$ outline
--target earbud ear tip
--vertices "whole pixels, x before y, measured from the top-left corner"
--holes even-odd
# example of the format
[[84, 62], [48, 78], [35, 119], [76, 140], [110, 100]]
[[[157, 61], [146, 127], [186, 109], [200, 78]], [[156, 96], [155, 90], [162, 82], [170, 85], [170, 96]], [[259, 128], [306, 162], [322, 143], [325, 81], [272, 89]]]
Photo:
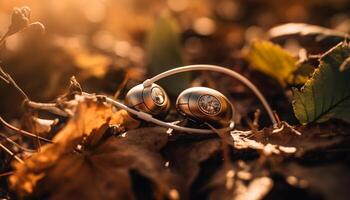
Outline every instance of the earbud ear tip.
[[146, 87], [142, 84], [137, 85], [131, 89], [129, 91], [126, 95], [125, 100], [125, 102], [127, 106], [135, 109], [152, 115], [156, 118], [161, 119], [166, 117], [169, 111], [170, 107], [170, 102], [169, 98], [163, 88], [158, 85], [153, 83], [149, 86]]

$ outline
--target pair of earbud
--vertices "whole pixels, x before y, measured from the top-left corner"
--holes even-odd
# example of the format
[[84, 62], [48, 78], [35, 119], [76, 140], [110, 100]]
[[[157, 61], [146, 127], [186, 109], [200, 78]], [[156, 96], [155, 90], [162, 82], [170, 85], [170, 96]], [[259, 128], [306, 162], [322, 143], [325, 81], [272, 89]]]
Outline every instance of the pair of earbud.
[[[225, 127], [230, 124], [234, 113], [232, 105], [224, 95], [217, 91], [210, 88], [202, 87], [193, 87], [183, 91], [178, 97], [176, 103], [176, 110], [183, 116], [199, 122], [207, 122], [216, 127]], [[161, 120], [165, 118], [169, 111], [170, 107], [170, 100], [164, 89], [155, 83], [147, 87], [145, 87], [142, 83], [134, 87], [126, 94], [125, 101], [127, 106], [146, 113], [150, 114], [156, 118]]]
[[[155, 76], [134, 87], [126, 94], [125, 105], [110, 98], [105, 98], [106, 102], [111, 104], [119, 108], [124, 109], [130, 113], [134, 117], [165, 127], [185, 132], [206, 134], [215, 132], [210, 129], [201, 129], [184, 127], [176, 125], [174, 122], [166, 122], [162, 121], [168, 114], [170, 107], [170, 100], [164, 89], [155, 83], [156, 81], [175, 74], [191, 71], [202, 71], [204, 70], [224, 73], [238, 80], [251, 89], [260, 101], [266, 110], [270, 118], [273, 125], [276, 126], [277, 122], [269, 105], [264, 97], [256, 87], [247, 79], [245, 77], [234, 71], [223, 67], [212, 65], [190, 65], [169, 70]], [[233, 117], [234, 115], [234, 110], [232, 105], [228, 99], [221, 93], [213, 89], [205, 87], [193, 87], [183, 91], [178, 97], [176, 103], [176, 108], [179, 114], [183, 116], [202, 123], [207, 123], [224, 131], [231, 131], [234, 127]]]

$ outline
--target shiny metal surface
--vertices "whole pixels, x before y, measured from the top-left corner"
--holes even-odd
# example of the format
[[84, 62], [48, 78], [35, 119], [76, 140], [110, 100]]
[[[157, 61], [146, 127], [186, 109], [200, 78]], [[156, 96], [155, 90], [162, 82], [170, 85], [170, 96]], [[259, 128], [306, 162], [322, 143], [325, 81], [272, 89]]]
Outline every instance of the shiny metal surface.
[[152, 85], [148, 87], [144, 87], [141, 83], [131, 89], [126, 95], [125, 100], [125, 102], [127, 106], [150, 114], [157, 118], [163, 118], [168, 114], [170, 107], [170, 103], [169, 98], [163, 88], [156, 84], [152, 84]]
[[224, 95], [217, 91], [206, 87], [193, 87], [183, 91], [179, 96], [176, 103], [176, 107], [179, 113], [184, 116], [199, 121], [203, 122], [207, 122], [215, 126], [223, 127], [228, 126], [232, 118], [233, 114], [233, 110], [231, 105], [228, 100]]

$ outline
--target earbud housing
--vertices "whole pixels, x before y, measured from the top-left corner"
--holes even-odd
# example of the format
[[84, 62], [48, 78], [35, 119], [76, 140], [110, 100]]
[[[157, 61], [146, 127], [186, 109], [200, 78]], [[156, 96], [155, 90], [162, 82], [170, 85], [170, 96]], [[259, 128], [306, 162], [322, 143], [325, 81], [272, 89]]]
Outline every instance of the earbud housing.
[[180, 114], [193, 120], [203, 122], [207, 122], [212, 125], [218, 127], [225, 127], [229, 125], [231, 121], [233, 114], [233, 109], [227, 98], [221, 93], [213, 89], [205, 87], [193, 87], [183, 91], [178, 97], [176, 104], [176, 108]]
[[135, 109], [141, 111], [148, 113], [152, 115], [156, 118], [161, 119], [165, 118], [169, 111], [170, 107], [170, 102], [169, 98], [163, 88], [158, 85], [153, 83], [151, 86], [146, 87], [145, 88], [143, 84], [140, 84], [132, 88], [126, 95], [125, 99], [125, 103], [127, 106]]

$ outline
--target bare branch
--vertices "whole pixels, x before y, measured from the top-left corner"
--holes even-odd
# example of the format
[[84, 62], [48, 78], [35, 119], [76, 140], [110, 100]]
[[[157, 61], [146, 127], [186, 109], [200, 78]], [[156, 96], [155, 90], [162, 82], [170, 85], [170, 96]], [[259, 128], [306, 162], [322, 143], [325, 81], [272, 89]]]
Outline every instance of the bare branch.
[[4, 77], [0, 74], [0, 78], [5, 82], [8, 84], [9, 84], [9, 81]]
[[13, 139], [8, 138], [10, 137], [2, 133], [0, 133], [0, 137], [4, 138], [6, 141], [17, 147], [23, 151], [29, 152], [32, 153], [39, 152], [35, 149], [32, 149], [26, 148], [12, 140]]
[[10, 150], [2, 144], [0, 142], [0, 148], [1, 148], [6, 151], [9, 155], [13, 156], [18, 162], [23, 163], [24, 163], [24, 161], [16, 155]]
[[29, 100], [28, 96], [27, 95], [17, 84], [12, 78], [9, 74], [4, 71], [0, 65], [0, 75], [1, 79], [5, 81], [8, 84], [12, 86], [22, 95], [24, 99]]
[[14, 171], [9, 171], [11, 172], [5, 172], [0, 174], [0, 177], [9, 176], [14, 174]]
[[58, 108], [56, 103], [42, 103], [30, 101], [26, 101], [28, 102], [25, 102], [25, 105], [33, 109], [40, 110], [42, 110], [50, 112], [50, 113], [58, 115], [58, 116], [67, 117], [70, 115], [65, 112], [65, 111], [59, 108]]
[[49, 143], [54, 143], [50, 140], [45, 138], [34, 134], [29, 132], [25, 131], [13, 126], [7, 122], [0, 116], [0, 122], [5, 126], [8, 128], [21, 134], [29, 137], [36, 138]]

